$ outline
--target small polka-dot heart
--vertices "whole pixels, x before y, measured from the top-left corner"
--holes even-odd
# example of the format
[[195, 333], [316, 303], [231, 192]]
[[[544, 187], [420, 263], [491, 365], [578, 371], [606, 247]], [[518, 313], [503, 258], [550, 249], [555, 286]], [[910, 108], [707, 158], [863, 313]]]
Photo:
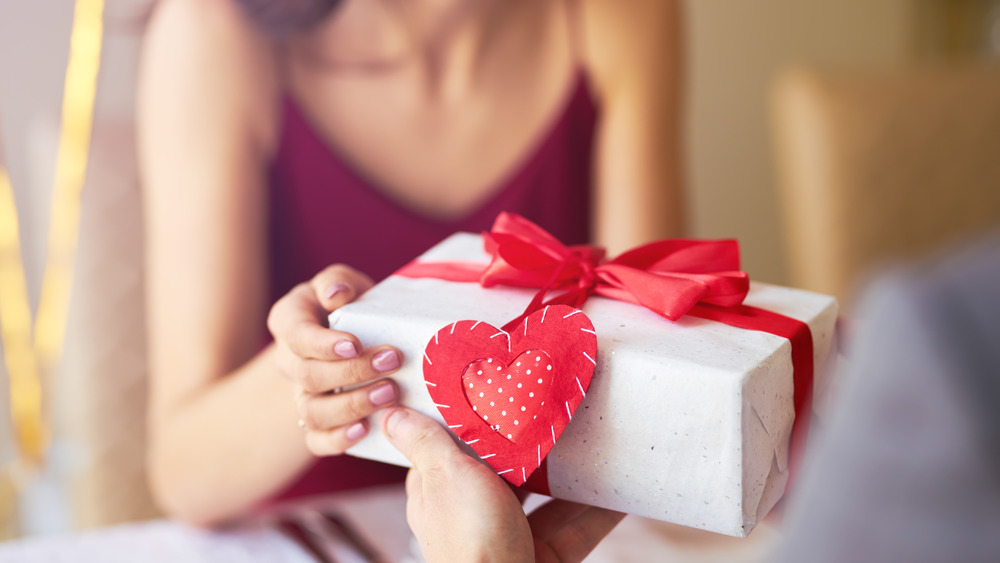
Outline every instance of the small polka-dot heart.
[[[494, 358], [481, 359], [469, 364], [463, 375], [463, 386], [466, 396], [474, 411], [486, 422], [493, 415], [490, 428], [515, 443], [526, 427], [517, 420], [511, 421], [504, 405], [508, 405], [516, 411], [535, 418], [537, 410], [543, 405], [552, 381], [551, 373], [547, 373], [542, 379], [530, 374], [544, 370], [551, 370], [552, 360], [543, 350], [526, 350], [507, 366], [498, 365], [495, 371], [500, 371], [501, 380], [512, 383], [501, 387], [491, 385], [493, 380], [483, 375], [484, 368], [494, 363]], [[490, 391], [490, 397], [485, 397], [485, 391]], [[500, 398], [498, 407], [496, 398]]]

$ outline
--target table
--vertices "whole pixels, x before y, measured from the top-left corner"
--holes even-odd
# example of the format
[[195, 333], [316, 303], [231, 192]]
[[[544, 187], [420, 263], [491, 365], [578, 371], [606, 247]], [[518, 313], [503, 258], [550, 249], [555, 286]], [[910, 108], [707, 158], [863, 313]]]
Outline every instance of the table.
[[[0, 544], [0, 563], [169, 563], [216, 563], [315, 563], [316, 559], [275, 525], [280, 518], [294, 515], [307, 520], [318, 511], [337, 513], [388, 561], [404, 563], [421, 563], [419, 550], [405, 520], [405, 492], [400, 484], [346, 493], [277, 508], [254, 516], [221, 530], [204, 530], [166, 519], [122, 525], [81, 533], [34, 537]], [[590, 563], [623, 563], [655, 561], [675, 561], [689, 563], [745, 563], [762, 561], [779, 534], [767, 525], [761, 526], [747, 539], [732, 538], [628, 516], [598, 547], [586, 560]], [[328, 536], [325, 546], [338, 563], [361, 563], [365, 561], [347, 542], [336, 536]], [[528, 511], [546, 501], [546, 497], [532, 495], [525, 504]]]

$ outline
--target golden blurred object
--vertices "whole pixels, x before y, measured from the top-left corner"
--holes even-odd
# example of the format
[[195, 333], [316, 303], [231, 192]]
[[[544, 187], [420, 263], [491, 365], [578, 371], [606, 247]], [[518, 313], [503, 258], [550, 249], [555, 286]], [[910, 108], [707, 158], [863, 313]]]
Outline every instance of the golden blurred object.
[[32, 319], [21, 252], [17, 211], [10, 179], [5, 169], [0, 168], [0, 329], [10, 386], [11, 415], [20, 456], [14, 464], [0, 470], [0, 534], [13, 533], [13, 512], [21, 479], [15, 478], [14, 473], [37, 470], [43, 462], [49, 436], [43, 409], [43, 373], [55, 366], [61, 351], [80, 213], [80, 196], [86, 173], [103, 34], [104, 0], [77, 0], [75, 8], [64, 88], [61, 132], [57, 159], [49, 238], [37, 321], [32, 339]]
[[20, 248], [19, 225], [13, 191], [7, 172], [0, 166], [0, 337], [3, 343], [4, 355], [9, 382], [11, 415], [20, 453], [33, 465], [40, 463], [47, 438], [42, 411], [42, 394], [40, 377], [31, 339], [31, 314]]
[[44, 373], [54, 367], [59, 357], [64, 335], [80, 215], [80, 196], [86, 176], [102, 44], [104, 0], [77, 0], [75, 9], [64, 89], [61, 132], [57, 157], [45, 272], [43, 276], [35, 334], [35, 346], [40, 367]]

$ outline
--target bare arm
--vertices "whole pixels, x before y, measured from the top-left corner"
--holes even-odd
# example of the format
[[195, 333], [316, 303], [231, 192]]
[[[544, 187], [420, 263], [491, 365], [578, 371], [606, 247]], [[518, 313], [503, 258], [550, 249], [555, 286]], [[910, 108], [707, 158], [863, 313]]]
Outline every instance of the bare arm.
[[[149, 475], [154, 495], [168, 513], [196, 523], [208, 523], [238, 512], [292, 478], [309, 461], [296, 421], [291, 384], [275, 374], [269, 350], [254, 358], [266, 314], [265, 204], [263, 178], [264, 124], [249, 119], [255, 112], [268, 117], [266, 97], [248, 96], [273, 80], [263, 64], [255, 68], [246, 63], [251, 56], [267, 60], [268, 52], [241, 29], [228, 2], [211, 1], [199, 6], [188, 0], [161, 1], [148, 33], [143, 55], [139, 100], [139, 136], [147, 237], [147, 282], [151, 372]], [[289, 397], [285, 402], [273, 401], [275, 394]]]
[[[399, 364], [386, 356], [387, 346], [361, 350], [356, 337], [323, 327], [326, 313], [366, 290], [371, 281], [347, 267], [332, 267], [297, 287], [268, 311], [266, 164], [275, 139], [277, 86], [272, 51], [228, 0], [164, 0], [160, 5], [148, 31], [140, 79], [139, 136], [146, 208], [148, 304], [151, 370], [149, 476], [154, 497], [168, 514], [196, 524], [211, 524], [234, 516], [285, 487], [305, 469], [314, 455], [338, 454], [369, 430], [364, 417], [396, 397], [395, 387], [384, 383], [337, 395], [323, 395], [323, 391], [385, 375]], [[276, 343], [259, 352], [267, 320]]]
[[582, 36], [584, 40], [584, 58], [600, 99], [602, 113], [595, 143], [596, 181], [594, 230], [597, 241], [615, 254], [635, 245], [661, 238], [681, 236], [685, 233], [681, 146], [681, 15], [676, 0], [642, 0], [624, 3], [616, 0], [582, 0]]

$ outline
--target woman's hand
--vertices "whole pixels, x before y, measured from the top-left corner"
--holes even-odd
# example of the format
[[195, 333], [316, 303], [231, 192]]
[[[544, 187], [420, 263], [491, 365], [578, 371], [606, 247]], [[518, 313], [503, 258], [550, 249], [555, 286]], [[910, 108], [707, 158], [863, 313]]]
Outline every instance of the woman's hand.
[[370, 429], [366, 417], [396, 401], [399, 391], [392, 380], [375, 381], [397, 370], [401, 364], [402, 357], [398, 350], [388, 346], [379, 346], [363, 349], [355, 335], [326, 328], [328, 314], [366, 291], [374, 284], [367, 276], [345, 265], [331, 265], [309, 280], [295, 287], [272, 307], [268, 319], [268, 327], [275, 340], [277, 368], [294, 383], [301, 426], [306, 430], [306, 445], [312, 453], [320, 456], [340, 454], [367, 434]]
[[433, 420], [410, 409], [399, 407], [387, 410], [382, 417], [382, 428], [389, 441], [414, 464], [407, 477], [407, 520], [419, 542], [425, 559], [430, 563], [460, 561], [578, 561], [583, 559], [624, 516], [620, 513], [559, 500], [551, 501], [526, 517], [513, 489], [489, 467], [464, 454], [443, 427]]

